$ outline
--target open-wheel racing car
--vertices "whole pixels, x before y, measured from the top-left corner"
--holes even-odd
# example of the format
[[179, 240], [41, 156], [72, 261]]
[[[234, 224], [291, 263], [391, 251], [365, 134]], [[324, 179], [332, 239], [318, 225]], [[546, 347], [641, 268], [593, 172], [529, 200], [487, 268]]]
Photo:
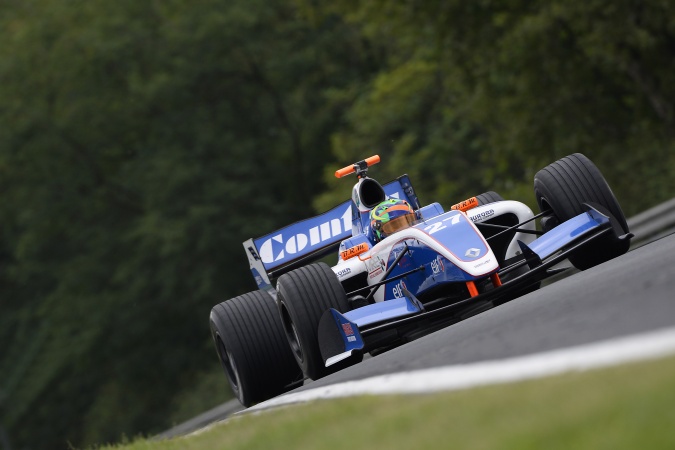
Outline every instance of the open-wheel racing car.
[[[358, 177], [351, 199], [321, 215], [298, 222], [259, 238], [246, 240], [244, 246], [258, 290], [234, 298], [216, 305], [211, 311], [210, 325], [217, 352], [234, 393], [245, 407], [268, 399], [302, 384], [305, 378], [317, 379], [360, 361], [365, 353], [377, 354], [536, 290], [542, 280], [565, 269], [558, 264], [567, 258], [575, 268], [584, 270], [627, 252], [631, 236], [621, 207], [598, 168], [583, 154], [572, 154], [549, 165], [535, 174], [534, 191], [540, 213], [535, 215], [523, 202], [504, 200], [494, 192], [487, 192], [456, 204], [446, 211], [437, 203], [421, 206], [407, 175], [383, 185], [367, 175], [369, 166], [380, 161], [377, 155], [336, 171], [338, 178], [354, 173]], [[314, 262], [339, 249], [336, 265]]]

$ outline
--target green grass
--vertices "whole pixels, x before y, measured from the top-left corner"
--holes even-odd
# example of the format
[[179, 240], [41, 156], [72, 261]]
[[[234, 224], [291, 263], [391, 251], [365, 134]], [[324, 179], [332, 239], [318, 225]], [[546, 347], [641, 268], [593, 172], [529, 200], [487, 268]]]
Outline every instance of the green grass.
[[589, 372], [573, 373], [544, 379], [452, 392], [422, 395], [376, 397], [372, 396], [315, 402], [232, 418], [193, 435], [162, 441], [140, 440], [123, 445], [103, 448], [120, 450], [219, 449], [332, 449], [358, 448], [379, 449], [439, 449], [675, 449], [675, 357]]

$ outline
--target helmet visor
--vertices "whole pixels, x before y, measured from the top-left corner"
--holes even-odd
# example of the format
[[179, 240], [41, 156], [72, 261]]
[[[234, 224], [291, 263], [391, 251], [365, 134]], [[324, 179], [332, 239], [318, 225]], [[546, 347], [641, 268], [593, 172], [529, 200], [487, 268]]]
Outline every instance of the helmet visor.
[[382, 225], [381, 231], [386, 237], [396, 232], [407, 228], [413, 225], [416, 219], [415, 214], [406, 214], [406, 215], [393, 219], [383, 224]]

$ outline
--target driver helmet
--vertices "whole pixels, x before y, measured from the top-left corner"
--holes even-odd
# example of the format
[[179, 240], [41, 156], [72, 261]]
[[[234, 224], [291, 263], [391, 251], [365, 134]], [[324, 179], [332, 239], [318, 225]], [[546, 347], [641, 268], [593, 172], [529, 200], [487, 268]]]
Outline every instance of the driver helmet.
[[404, 200], [394, 199], [390, 199], [382, 202], [370, 211], [370, 224], [376, 243], [396, 232], [407, 228], [413, 225], [416, 219], [416, 215], [410, 205]]

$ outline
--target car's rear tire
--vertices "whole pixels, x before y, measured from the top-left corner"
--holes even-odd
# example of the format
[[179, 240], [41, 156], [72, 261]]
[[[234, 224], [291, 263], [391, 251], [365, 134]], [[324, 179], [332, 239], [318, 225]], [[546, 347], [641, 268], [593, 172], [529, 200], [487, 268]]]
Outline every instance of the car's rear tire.
[[221, 303], [213, 307], [210, 316], [210, 327], [218, 355], [233, 392], [242, 404], [247, 407], [278, 395], [301, 383], [303, 378], [300, 370], [286, 341], [274, 298], [265, 291], [254, 291]]
[[326, 368], [320, 352], [318, 338], [318, 326], [323, 313], [331, 307], [341, 312], [348, 312], [349, 306], [345, 292], [337, 277], [329, 266], [324, 263], [308, 265], [287, 273], [279, 277], [277, 285], [277, 300], [286, 337], [297, 362], [306, 376], [315, 380], [342, 368], [339, 364]]
[[[534, 178], [534, 189], [536, 200], [541, 211], [552, 210], [553, 214], [548, 223], [561, 223], [585, 212], [584, 203], [594, 204], [601, 207], [612, 216], [618, 226], [624, 233], [628, 233], [628, 226], [622, 210], [617, 200], [602, 174], [592, 161], [582, 154], [577, 153], [563, 158], [549, 165], [537, 172]], [[619, 240], [608, 238], [596, 242], [581, 249], [569, 257], [570, 262], [581, 271], [609, 260], [627, 252], [629, 245], [629, 240]]]
[[480, 206], [504, 200], [502, 196], [497, 193], [493, 191], [489, 191], [478, 195], [476, 197]]

